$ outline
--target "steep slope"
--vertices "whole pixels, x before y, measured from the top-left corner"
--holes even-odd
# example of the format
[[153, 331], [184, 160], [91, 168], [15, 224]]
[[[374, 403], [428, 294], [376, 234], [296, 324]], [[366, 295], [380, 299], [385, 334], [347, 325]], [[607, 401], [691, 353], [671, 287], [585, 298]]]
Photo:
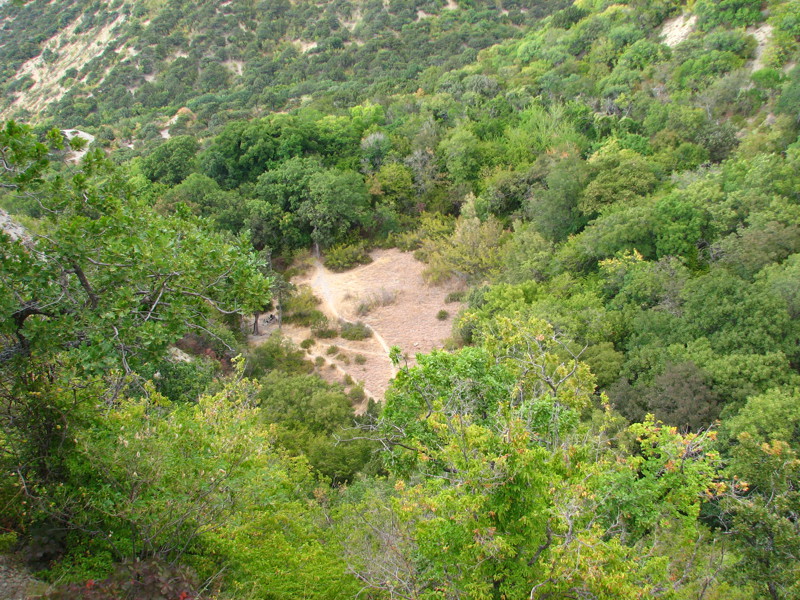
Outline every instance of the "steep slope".
[[0, 7], [0, 22], [7, 41], [0, 49], [0, 64], [6, 65], [0, 77], [4, 100], [0, 107], [0, 116], [28, 118], [55, 114], [65, 127], [110, 124], [123, 117], [165, 109], [171, 114], [183, 104], [213, 112], [286, 108], [317, 92], [329, 95], [334, 105], [347, 105], [369, 96], [407, 89], [412, 79], [429, 67], [453, 68], [472, 62], [480, 49], [523, 32], [525, 27], [566, 4], [565, 0], [508, 0], [503, 4], [482, 0], [460, 7], [455, 1], [429, 0], [392, 1], [359, 0], [333, 3], [309, 0], [270, 2], [247, 0], [142, 3], [117, 1], [108, 4], [81, 0], [53, 3], [37, 0], [21, 6], [13, 4]]

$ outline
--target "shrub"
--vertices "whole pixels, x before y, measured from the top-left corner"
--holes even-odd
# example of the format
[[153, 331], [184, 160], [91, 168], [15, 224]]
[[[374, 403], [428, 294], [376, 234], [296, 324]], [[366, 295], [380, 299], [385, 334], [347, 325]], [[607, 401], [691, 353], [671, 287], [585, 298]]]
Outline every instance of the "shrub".
[[339, 331], [334, 328], [321, 328], [313, 331], [314, 335], [318, 338], [323, 339], [331, 339], [337, 337]]
[[347, 373], [343, 379], [343, 384], [347, 386], [353, 385], [354, 381], [350, 375], [348, 374]]
[[10, 552], [12, 548], [16, 545], [17, 541], [17, 534], [12, 531], [8, 531], [10, 532], [0, 533], [0, 553]]
[[415, 231], [398, 234], [391, 234], [388, 240], [394, 243], [397, 248], [403, 251], [415, 251], [421, 248], [423, 241], [433, 239], [438, 239], [446, 237], [450, 235], [454, 228], [455, 219], [438, 213], [423, 213], [420, 218], [420, 222], [419, 226]]
[[372, 336], [372, 331], [367, 325], [360, 321], [353, 323], [341, 322], [341, 330], [340, 334], [342, 338], [353, 341], [356, 341], [366, 339]]
[[304, 351], [300, 350], [290, 341], [276, 333], [269, 337], [266, 341], [250, 350], [246, 355], [247, 359], [245, 373], [248, 377], [259, 379], [271, 371], [278, 370], [290, 373], [308, 373], [313, 369], [305, 359]]
[[455, 291], [447, 294], [445, 301], [447, 303], [458, 302], [462, 302], [466, 295], [466, 291]]
[[323, 366], [325, 362], [324, 358], [320, 356], [317, 356], [314, 361], [315, 366], [319, 368]]
[[126, 597], [142, 600], [155, 600], [161, 598], [172, 598], [186, 600], [197, 598], [195, 574], [185, 567], [174, 566], [155, 560], [141, 561], [137, 560], [120, 565], [113, 576], [101, 581], [89, 580], [83, 583], [73, 583], [58, 586], [45, 597], [51, 600], [99, 600]]
[[441, 321], [442, 321], [446, 320], [449, 316], [449, 312], [446, 310], [442, 309], [437, 312], [436, 318]]
[[314, 326], [320, 323], [327, 323], [327, 320], [322, 312], [315, 308], [321, 303], [320, 299], [316, 297], [308, 286], [303, 286], [286, 301], [285, 310], [284, 321], [288, 323], [294, 323], [303, 326]]
[[356, 244], [344, 244], [333, 247], [327, 251], [324, 261], [325, 266], [333, 271], [343, 271], [354, 267], [361, 264], [367, 264], [373, 261], [367, 251], [366, 245], [362, 243]]
[[326, 354], [329, 355], [335, 355], [339, 352], [339, 348], [335, 345], [330, 345], [326, 350]]
[[306, 338], [300, 343], [300, 347], [304, 349], [308, 349], [316, 343], [316, 340], [313, 338]]
[[367, 358], [364, 355], [360, 354], [356, 354], [354, 358], [354, 362], [359, 365], [363, 365], [367, 362]]
[[348, 397], [354, 402], [360, 402], [364, 400], [366, 396], [363, 388], [363, 384], [359, 383], [351, 389], [348, 393]]

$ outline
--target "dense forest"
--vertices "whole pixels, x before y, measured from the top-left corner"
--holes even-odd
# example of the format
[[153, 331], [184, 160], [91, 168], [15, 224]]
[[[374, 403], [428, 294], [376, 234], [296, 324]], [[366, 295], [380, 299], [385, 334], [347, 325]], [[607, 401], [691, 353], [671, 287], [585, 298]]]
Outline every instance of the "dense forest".
[[[632, 0], [628, 2], [535, 0], [146, 1], [35, 0], [0, 4], [0, 116], [0, 216], [7, 232], [0, 235], [0, 551], [26, 561], [50, 598], [233, 599], [345, 598], [470, 599], [792, 599], [800, 596], [800, 3], [794, 0]], [[409, 357], [414, 348], [391, 348], [395, 376], [383, 401], [354, 412], [364, 393], [322, 380], [303, 348], [277, 335], [256, 348], [246, 343], [251, 316], [279, 309], [286, 322], [303, 322], [321, 339], [334, 326], [292, 282], [313, 249], [333, 271], [367, 263], [374, 248], [399, 248], [424, 261], [430, 286], [458, 280], [464, 305], [444, 349]], [[77, 127], [93, 142], [64, 133]]]

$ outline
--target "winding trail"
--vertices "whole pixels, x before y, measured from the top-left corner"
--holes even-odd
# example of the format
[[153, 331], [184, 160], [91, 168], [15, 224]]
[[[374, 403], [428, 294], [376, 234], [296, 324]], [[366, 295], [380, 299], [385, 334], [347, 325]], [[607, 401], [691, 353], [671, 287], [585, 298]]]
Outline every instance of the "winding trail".
[[[323, 303], [329, 312], [336, 320], [340, 321], [351, 322], [341, 316], [333, 297], [327, 277], [327, 271], [319, 259], [315, 258], [314, 262], [315, 272], [310, 281], [312, 289], [316, 295], [321, 296]], [[375, 339], [381, 346], [385, 352], [385, 356], [389, 362], [392, 377], [396, 376], [397, 370], [389, 359], [391, 348], [386, 341], [374, 327], [366, 325], [372, 332]], [[369, 352], [372, 355], [377, 353]]]

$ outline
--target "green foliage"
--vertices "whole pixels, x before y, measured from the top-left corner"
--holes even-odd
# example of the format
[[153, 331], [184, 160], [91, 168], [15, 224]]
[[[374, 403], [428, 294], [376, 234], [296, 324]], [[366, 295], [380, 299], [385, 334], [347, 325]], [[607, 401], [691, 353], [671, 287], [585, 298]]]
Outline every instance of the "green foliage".
[[499, 270], [501, 262], [501, 247], [505, 236], [501, 225], [494, 217], [490, 217], [484, 222], [474, 215], [468, 217], [467, 213], [458, 219], [456, 227], [451, 236], [443, 239], [430, 238], [424, 241], [421, 250], [423, 256], [428, 264], [425, 274], [426, 279], [434, 283], [440, 283], [454, 276], [468, 282], [480, 281], [492, 276]]
[[416, 231], [409, 232], [395, 236], [390, 237], [390, 240], [395, 242], [397, 248], [404, 251], [418, 250], [419, 251], [414, 255], [424, 259], [428, 252], [424, 248], [424, 242], [441, 240], [452, 233], [454, 228], [454, 220], [443, 215], [435, 213], [423, 213], [420, 217], [420, 222]]
[[633, 425], [629, 429], [635, 449], [616, 472], [609, 473], [606, 485], [615, 490], [605, 509], [611, 522], [619, 518], [624, 528], [627, 540], [631, 543], [656, 530], [679, 526], [682, 534], [691, 539], [697, 528], [702, 498], [716, 487], [715, 476], [719, 455], [713, 448], [713, 435], [679, 434], [676, 428], [657, 424], [650, 415], [642, 423]]
[[276, 332], [263, 342], [256, 346], [248, 352], [245, 372], [250, 377], [260, 379], [269, 373], [276, 370], [291, 374], [302, 373], [309, 373], [312, 369], [311, 364], [305, 360], [304, 352], [296, 348], [293, 343]]
[[343, 339], [355, 341], [363, 340], [373, 336], [372, 329], [367, 325], [360, 321], [354, 323], [348, 322], [340, 322], [340, 335]]
[[756, 0], [700, 0], [695, 7], [695, 11], [700, 17], [700, 26], [707, 31], [718, 25], [725, 25], [735, 27], [742, 27], [761, 22], [764, 18], [761, 12], [761, 2]]
[[324, 265], [333, 271], [338, 272], [344, 271], [352, 268], [358, 265], [369, 264], [372, 260], [367, 251], [365, 243], [359, 243], [355, 244], [343, 244], [332, 247], [325, 252]]
[[[48, 577], [102, 582], [120, 559], [140, 554], [192, 565], [220, 597], [611, 598], [791, 598], [797, 596], [797, 376], [800, 300], [797, 119], [798, 91], [796, 4], [777, 0], [768, 7], [772, 31], [764, 49], [743, 28], [764, 21], [763, 5], [746, 0], [703, 1], [687, 8], [671, 0], [540, 5], [469, 3], [348, 2], [196, 3], [179, 12], [167, 3], [75, 2], [6, 3], [0, 79], [7, 108], [40, 121], [41, 140], [13, 122], [1, 129], [2, 203], [33, 235], [27, 246], [2, 238], [0, 442], [0, 526], [13, 528], [30, 557], [53, 564]], [[357, 264], [371, 245], [395, 245], [425, 261], [432, 282], [455, 276], [473, 285], [455, 336], [472, 347], [418, 357], [413, 368], [397, 347], [389, 354], [397, 374], [381, 412], [358, 384], [347, 393], [312, 377], [303, 351], [276, 336], [247, 352], [247, 373], [264, 384], [219, 377], [243, 339], [238, 316], [265, 309], [273, 289], [286, 321], [311, 327], [315, 336], [335, 335], [308, 288], [291, 295], [247, 249], [258, 248], [277, 270], [315, 243], [333, 269]], [[62, 75], [63, 97], [39, 114], [23, 113], [41, 87], [20, 65], [34, 57], [56, 70], [79, 39], [114, 23], [115, 48]], [[71, 149], [57, 130], [44, 135], [48, 121], [93, 132], [115, 166], [94, 150], [77, 166], [61, 161]], [[700, 31], [669, 47], [659, 42], [664, 21], [685, 8], [698, 14]], [[179, 338], [210, 359], [171, 363], [164, 351]], [[357, 299], [359, 314], [394, 303], [395, 293], [380, 289]], [[367, 357], [328, 347], [330, 373]], [[720, 467], [709, 426], [721, 420]], [[384, 449], [382, 465], [372, 459], [373, 444]], [[70, 39], [47, 41], [70, 25]], [[159, 135], [170, 115], [171, 140]], [[757, 52], [764, 69], [749, 73]], [[367, 332], [352, 323], [344, 337]]]
[[4, 532], [5, 533], [0, 534], [0, 552], [7, 553], [13, 549], [17, 542], [18, 538], [17, 534], [14, 531]]
[[275, 371], [263, 379], [259, 401], [263, 417], [267, 422], [278, 424], [276, 441], [294, 455], [307, 457], [311, 465], [322, 474], [337, 483], [348, 481], [371, 459], [372, 444], [364, 440], [338, 444], [336, 436], [344, 436], [345, 430], [353, 426], [354, 418], [350, 400], [340, 387], [329, 385], [317, 377], [310, 375], [286, 375]]
[[449, 314], [447, 310], [442, 309], [438, 311], [436, 316], [438, 320], [442, 321], [446, 320], [449, 316]]
[[306, 286], [302, 286], [286, 300], [284, 307], [285, 313], [284, 320], [288, 323], [296, 323], [303, 326], [311, 326], [317, 323], [328, 322], [323, 313], [316, 308], [321, 302], [313, 293], [310, 287]]
[[168, 140], [158, 147], [142, 161], [142, 171], [146, 177], [152, 181], [176, 186], [197, 169], [196, 158], [199, 148], [199, 142], [192, 136], [178, 136]]
[[657, 181], [653, 165], [644, 157], [635, 151], [622, 148], [614, 143], [605, 147], [592, 156], [589, 163], [596, 174], [586, 187], [578, 206], [585, 215], [594, 215], [608, 205], [635, 201], [653, 190]]
[[219, 365], [214, 361], [206, 360], [199, 357], [189, 362], [173, 359], [162, 361], [157, 364], [150, 364], [143, 366], [138, 374], [154, 383], [155, 389], [169, 400], [175, 402], [186, 402], [193, 401], [206, 392], [214, 377], [218, 375]]
[[799, 500], [796, 485], [800, 471], [798, 456], [798, 430], [797, 389], [775, 388], [761, 395], [751, 398], [738, 416], [729, 423], [729, 431], [736, 441], [732, 451], [731, 472], [735, 475], [731, 492], [724, 502], [731, 523], [733, 537], [740, 552], [739, 560], [726, 574], [733, 582], [751, 581], [762, 593], [774, 598], [790, 598], [797, 593], [797, 562], [791, 558], [800, 546], [800, 531], [794, 518]]
[[309, 199], [300, 205], [299, 213], [308, 223], [311, 228], [311, 240], [320, 247], [329, 247], [346, 236], [352, 228], [359, 225], [366, 226], [369, 222], [367, 190], [362, 178], [353, 172], [330, 170], [316, 173], [309, 179]]

